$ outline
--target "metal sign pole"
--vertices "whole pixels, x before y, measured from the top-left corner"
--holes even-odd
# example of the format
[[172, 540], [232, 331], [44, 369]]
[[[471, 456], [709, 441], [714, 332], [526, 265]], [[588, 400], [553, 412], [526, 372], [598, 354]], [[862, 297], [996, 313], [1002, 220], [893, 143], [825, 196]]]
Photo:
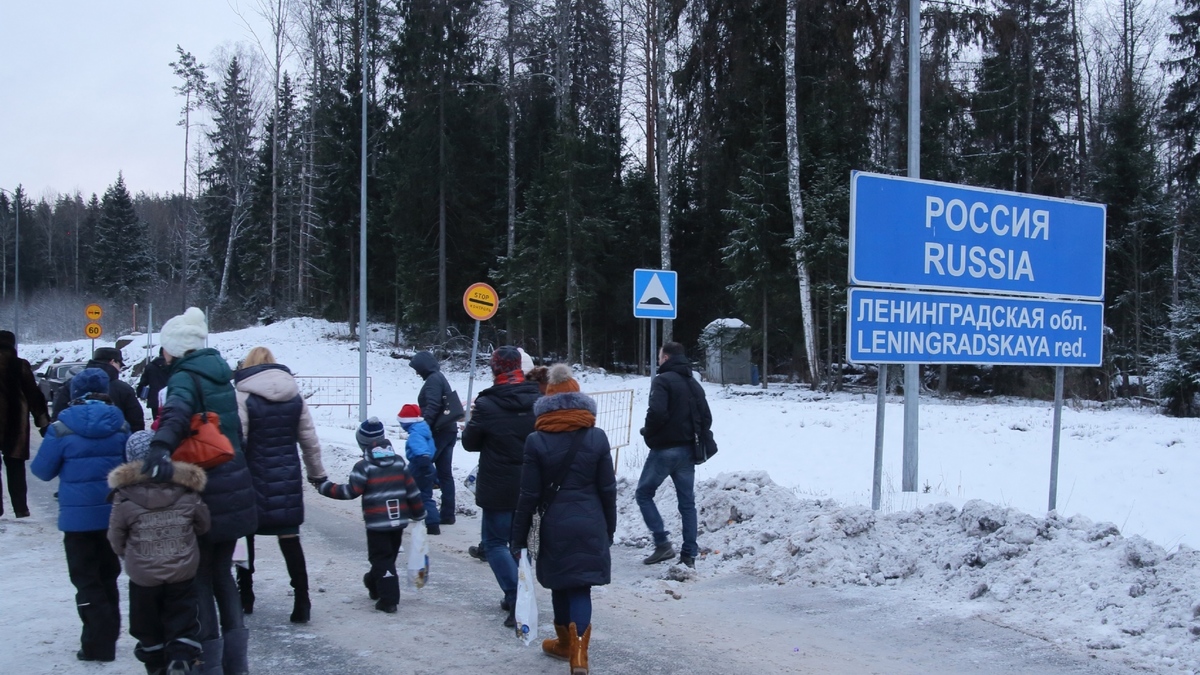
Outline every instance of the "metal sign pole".
[[1050, 483], [1048, 509], [1052, 511], [1056, 510], [1056, 504], [1058, 481], [1058, 474], [1060, 451], [1060, 439], [1065, 368], [1059, 365], [1055, 370], [1055, 394], [1053, 422]]
[[473, 408], [471, 404], [473, 392], [473, 382], [475, 376], [481, 321], [477, 320], [475, 323], [474, 338], [472, 344], [467, 397], [467, 403], [464, 421], [469, 423]]
[[[913, 179], [920, 178], [920, 49], [921, 43], [920, 0], [909, 0], [909, 90], [907, 164], [908, 177]], [[916, 363], [904, 364], [904, 429], [902, 491], [914, 493], [917, 489], [918, 471], [919, 375], [920, 365]]]
[[655, 375], [658, 364], [657, 327], [657, 319], [650, 319], [650, 367], [649, 374], [651, 378]]
[[881, 507], [881, 493], [883, 454], [887, 372], [888, 368], [887, 364], [880, 364], [878, 368], [877, 401], [873, 480], [872, 493], [872, 509], [878, 511]]

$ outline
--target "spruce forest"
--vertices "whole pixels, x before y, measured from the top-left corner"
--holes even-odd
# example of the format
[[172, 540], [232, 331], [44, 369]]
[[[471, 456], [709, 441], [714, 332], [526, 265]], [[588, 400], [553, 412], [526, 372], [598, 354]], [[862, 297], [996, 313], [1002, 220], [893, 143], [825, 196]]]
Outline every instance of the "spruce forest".
[[[116, 174], [104, 194], [20, 195], [22, 339], [64, 339], [48, 316], [83, 299], [123, 306], [154, 303], [157, 324], [190, 304], [209, 308], [215, 329], [301, 314], [356, 323], [361, 117], [365, 95], [368, 121], [368, 317], [414, 344], [462, 348], [472, 327], [461, 307], [462, 292], [473, 282], [488, 281], [501, 293], [501, 313], [484, 327], [485, 343], [521, 345], [535, 355], [621, 370], [646, 361], [647, 326], [630, 315], [633, 268], [668, 268], [679, 272], [680, 317], [663, 328], [701, 358], [700, 331], [716, 317], [738, 317], [750, 325], [752, 356], [769, 378], [835, 388], [863, 371], [844, 363], [850, 171], [904, 174], [907, 162], [908, 1], [887, 0], [368, 0], [364, 83], [363, 0], [260, 0], [255, 9], [272, 29], [255, 42], [202, 59], [181, 45], [168, 67], [178, 76], [179, 191], [148, 195]], [[1200, 371], [1200, 0], [927, 0], [921, 3], [921, 178], [1104, 203], [1108, 210], [1104, 366], [1069, 371], [1068, 395], [1092, 398], [1151, 397], [1178, 415], [1194, 414]], [[953, 367], [925, 369], [925, 386], [960, 393], [1049, 395], [1050, 369]], [[15, 201], [0, 191], [0, 276], [5, 304], [12, 303]]]

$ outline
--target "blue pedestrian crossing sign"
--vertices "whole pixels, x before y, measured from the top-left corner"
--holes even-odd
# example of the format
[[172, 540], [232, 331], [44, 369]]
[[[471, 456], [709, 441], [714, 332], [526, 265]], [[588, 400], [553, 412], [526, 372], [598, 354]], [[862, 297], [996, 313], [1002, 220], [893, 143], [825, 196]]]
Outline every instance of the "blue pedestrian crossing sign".
[[677, 273], [673, 271], [650, 269], [635, 269], [633, 280], [633, 313], [635, 318], [664, 319], [675, 319], [677, 315]]

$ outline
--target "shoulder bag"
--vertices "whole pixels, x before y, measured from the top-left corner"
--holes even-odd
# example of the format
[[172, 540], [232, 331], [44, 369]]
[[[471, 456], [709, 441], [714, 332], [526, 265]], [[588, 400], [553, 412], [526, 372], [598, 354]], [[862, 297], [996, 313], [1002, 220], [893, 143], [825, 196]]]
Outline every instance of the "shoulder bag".
[[441, 413], [435, 423], [435, 427], [439, 429], [450, 423], [463, 419], [465, 415], [465, 411], [460, 398], [456, 391], [450, 390], [448, 394], [443, 394], [441, 405]]
[[577, 454], [582, 436], [588, 432], [586, 428], [575, 432], [572, 442], [555, 478], [548, 485], [532, 517], [531, 525], [527, 541], [527, 545], [531, 558], [536, 559], [540, 544], [540, 528], [542, 519], [565, 481]]
[[219, 415], [214, 412], [208, 412], [205, 405], [201, 383], [194, 373], [189, 373], [195, 385], [198, 410], [192, 415], [190, 432], [179, 445], [172, 455], [173, 460], [190, 463], [204, 469], [211, 469], [233, 459], [234, 450], [230, 441], [220, 430]]
[[718, 452], [718, 448], [711, 430], [711, 425], [707, 427], [702, 425], [696, 400], [698, 396], [703, 396], [703, 390], [698, 395], [695, 390], [701, 386], [689, 378], [687, 385], [689, 393], [689, 403], [693, 424], [694, 437], [693, 446], [693, 460], [696, 465], [702, 464]]

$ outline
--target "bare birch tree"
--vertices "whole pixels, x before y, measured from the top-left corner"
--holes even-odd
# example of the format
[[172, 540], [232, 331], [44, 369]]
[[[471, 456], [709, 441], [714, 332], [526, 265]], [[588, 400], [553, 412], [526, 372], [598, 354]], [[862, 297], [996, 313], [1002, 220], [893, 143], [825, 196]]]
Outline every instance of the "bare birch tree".
[[786, 119], [789, 194], [791, 205], [796, 266], [809, 377], [814, 388], [820, 383], [820, 372], [811, 287], [810, 274], [802, 247], [806, 234], [803, 203], [800, 182], [800, 157], [796, 71], [795, 66], [797, 51], [797, 17], [798, 9], [796, 0], [787, 0], [786, 7], [787, 12], [785, 45]]

